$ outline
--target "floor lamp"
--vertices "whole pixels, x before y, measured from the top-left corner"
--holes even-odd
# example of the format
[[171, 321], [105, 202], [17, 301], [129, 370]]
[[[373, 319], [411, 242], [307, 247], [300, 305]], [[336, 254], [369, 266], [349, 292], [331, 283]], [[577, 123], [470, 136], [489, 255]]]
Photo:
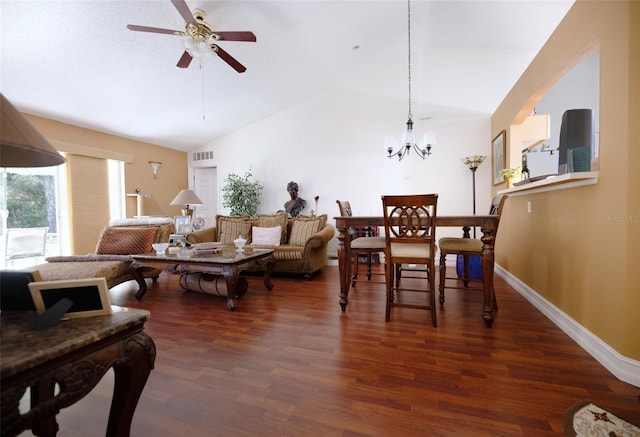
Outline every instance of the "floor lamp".
[[[475, 155], [469, 156], [460, 159], [472, 172], [472, 181], [473, 203], [473, 215], [476, 215], [476, 199], [475, 190], [476, 192], [475, 183], [475, 177], [476, 171], [479, 166], [486, 158], [486, 156]], [[476, 238], [476, 229], [474, 225], [473, 234], [474, 238]]]

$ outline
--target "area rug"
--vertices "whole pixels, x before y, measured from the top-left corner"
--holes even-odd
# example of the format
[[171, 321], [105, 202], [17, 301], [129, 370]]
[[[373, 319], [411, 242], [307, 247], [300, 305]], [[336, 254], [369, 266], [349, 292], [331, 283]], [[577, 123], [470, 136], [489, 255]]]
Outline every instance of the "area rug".
[[624, 420], [590, 401], [584, 401], [570, 408], [565, 414], [563, 424], [565, 436], [572, 437], [640, 437], [640, 428], [637, 426]]

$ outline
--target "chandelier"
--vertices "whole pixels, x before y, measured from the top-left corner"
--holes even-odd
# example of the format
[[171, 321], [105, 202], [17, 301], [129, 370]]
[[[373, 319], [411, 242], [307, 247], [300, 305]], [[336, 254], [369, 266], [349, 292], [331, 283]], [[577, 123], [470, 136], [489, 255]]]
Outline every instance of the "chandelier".
[[406, 129], [403, 135], [402, 142], [399, 146], [392, 137], [388, 136], [385, 139], [385, 145], [389, 158], [397, 156], [400, 162], [410, 151], [413, 148], [418, 156], [424, 160], [427, 156], [431, 155], [431, 151], [432, 147], [435, 143], [435, 134], [431, 132], [425, 133], [423, 141], [418, 145], [415, 140], [413, 129], [413, 124], [411, 106], [411, 19], [410, 0], [408, 0], [408, 120], [406, 124]]

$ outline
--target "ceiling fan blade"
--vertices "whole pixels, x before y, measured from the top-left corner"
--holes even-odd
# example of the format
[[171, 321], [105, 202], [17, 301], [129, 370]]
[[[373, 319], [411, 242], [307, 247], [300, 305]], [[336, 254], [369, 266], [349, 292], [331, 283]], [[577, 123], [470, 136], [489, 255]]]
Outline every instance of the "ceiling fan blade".
[[185, 51], [177, 64], [177, 67], [182, 68], [188, 68], [193, 58], [192, 57], [187, 51]]
[[129, 30], [136, 31], [167, 34], [178, 35], [184, 34], [180, 31], [161, 28], [152, 27], [136, 25], [129, 24], [127, 27]]
[[228, 53], [215, 44], [211, 45], [212, 50], [217, 53], [218, 56], [226, 62], [239, 73], [242, 73], [246, 71], [246, 67], [245, 67]]
[[186, 23], [196, 26], [197, 24], [195, 19], [191, 11], [188, 6], [184, 0], [170, 0], [174, 6], [178, 11]]
[[214, 32], [214, 37], [218, 40], [235, 41], [252, 42], [256, 42], [256, 36], [252, 32], [248, 31], [227, 31], [223, 32]]

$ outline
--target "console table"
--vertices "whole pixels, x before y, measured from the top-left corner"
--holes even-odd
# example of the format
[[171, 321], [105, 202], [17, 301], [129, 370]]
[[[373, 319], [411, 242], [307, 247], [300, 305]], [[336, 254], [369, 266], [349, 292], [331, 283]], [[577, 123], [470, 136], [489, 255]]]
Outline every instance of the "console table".
[[[2, 312], [0, 332], [1, 378], [1, 436], [14, 436], [29, 428], [37, 436], [55, 436], [59, 429], [55, 417], [61, 409], [72, 405], [90, 392], [110, 368], [114, 368], [115, 384], [106, 433], [107, 436], [128, 436], [134, 412], [155, 360], [156, 349], [153, 341], [143, 330], [150, 313], [143, 310], [113, 307], [114, 312], [108, 315], [62, 320], [56, 326], [37, 331], [34, 326], [37, 314], [33, 312]], [[19, 410], [19, 402], [27, 389], [30, 389], [31, 409], [22, 415]], [[58, 394], [54, 392], [57, 383], [59, 389]]]

